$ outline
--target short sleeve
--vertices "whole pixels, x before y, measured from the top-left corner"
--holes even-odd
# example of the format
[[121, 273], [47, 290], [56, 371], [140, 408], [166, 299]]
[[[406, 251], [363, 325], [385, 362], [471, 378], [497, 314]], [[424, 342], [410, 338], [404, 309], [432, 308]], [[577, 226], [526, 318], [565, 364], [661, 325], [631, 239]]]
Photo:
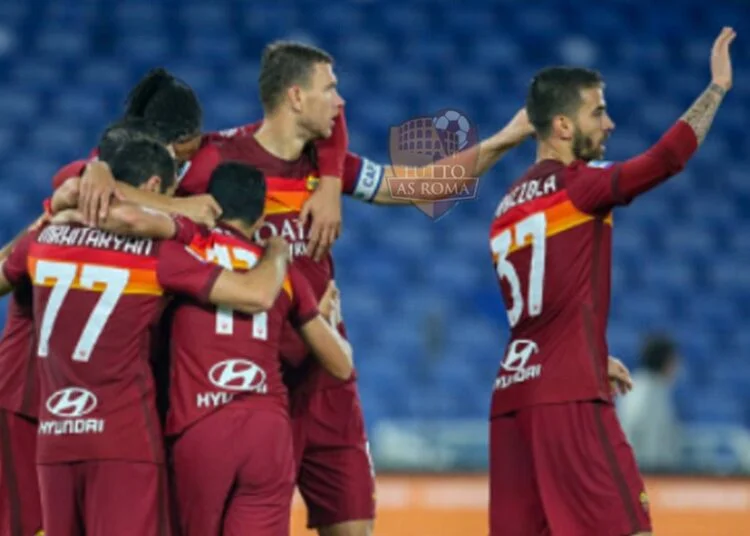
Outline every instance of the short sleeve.
[[53, 190], [56, 190], [69, 179], [73, 178], [80, 177], [83, 173], [89, 160], [77, 160], [66, 165], [59, 169], [53, 176], [52, 183]]
[[197, 299], [202, 302], [207, 303], [214, 284], [222, 271], [221, 266], [205, 261], [192, 252], [185, 246], [175, 241], [160, 242], [157, 265], [157, 276], [159, 283], [167, 292], [187, 295]]
[[30, 247], [37, 235], [37, 232], [28, 232], [19, 240], [5, 261], [2, 266], [3, 274], [6, 279], [11, 285], [16, 286], [20, 284], [28, 275], [28, 266], [27, 261]]
[[292, 265], [289, 270], [288, 275], [290, 279], [293, 293], [292, 301], [291, 322], [295, 327], [299, 327], [313, 319], [319, 314], [318, 307], [318, 303], [314, 295], [311, 287], [307, 279], [301, 271], [296, 267]]
[[178, 172], [176, 196], [184, 196], [204, 194], [208, 191], [211, 175], [214, 170], [222, 160], [219, 149], [213, 144], [209, 143], [202, 146], [191, 160], [187, 161]]
[[349, 152], [346, 156], [344, 164], [344, 171], [342, 189], [343, 193], [367, 202], [371, 202], [374, 198], [381, 185], [385, 172], [385, 167], [369, 160], [354, 153]]
[[565, 181], [565, 186], [572, 203], [582, 212], [597, 215], [610, 210], [615, 206], [625, 204], [627, 200], [623, 198], [618, 189], [618, 182], [621, 169], [621, 163], [611, 162], [594, 161], [586, 163], [576, 163], [566, 170]]

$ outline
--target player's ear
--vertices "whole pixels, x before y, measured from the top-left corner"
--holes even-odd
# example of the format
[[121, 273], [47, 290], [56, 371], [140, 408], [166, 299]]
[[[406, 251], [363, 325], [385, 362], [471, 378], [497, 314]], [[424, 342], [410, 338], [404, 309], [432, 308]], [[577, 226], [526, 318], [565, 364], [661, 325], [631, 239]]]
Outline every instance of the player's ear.
[[162, 182], [160, 176], [153, 175], [143, 184], [142, 189], [152, 192], [157, 193], [161, 193], [161, 188]]
[[575, 131], [575, 124], [572, 119], [565, 115], [560, 114], [554, 117], [552, 123], [552, 130], [556, 138], [568, 141], [573, 139]]
[[293, 110], [298, 113], [302, 111], [302, 105], [303, 99], [302, 88], [298, 85], [294, 84], [287, 91], [287, 97]]

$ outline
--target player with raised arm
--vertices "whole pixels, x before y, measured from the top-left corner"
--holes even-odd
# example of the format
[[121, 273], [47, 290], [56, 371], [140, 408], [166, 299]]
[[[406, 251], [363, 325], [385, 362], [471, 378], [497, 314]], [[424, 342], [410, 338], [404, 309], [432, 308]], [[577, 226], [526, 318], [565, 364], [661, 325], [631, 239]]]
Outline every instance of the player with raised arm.
[[614, 128], [605, 106], [602, 78], [596, 72], [580, 68], [558, 67], [541, 70], [532, 81], [527, 98], [527, 110], [538, 137], [537, 162], [513, 184], [499, 206], [490, 231], [490, 245], [511, 329], [510, 340], [494, 384], [490, 430], [490, 519], [492, 536], [557, 534], [629, 536], [651, 534], [647, 495], [632, 452], [618, 422], [609, 385], [606, 333], [610, 299], [612, 211], [680, 172], [704, 139], [721, 102], [733, 82], [729, 47], [736, 33], [725, 27], [714, 43], [710, 61], [712, 82], [684, 115], [647, 151], [625, 162], [603, 162], [604, 143]]
[[[52, 535], [138, 535], [152, 536], [169, 534], [162, 434], [156, 416], [153, 382], [149, 366], [149, 328], [159, 316], [164, 292], [180, 293], [254, 314], [274, 301], [284, 282], [288, 252], [286, 245], [272, 244], [256, 270], [241, 275], [194, 258], [180, 242], [130, 238], [68, 222], [53, 222], [21, 240], [1, 267], [0, 295], [28, 282], [34, 285], [33, 298], [41, 400], [37, 460], [45, 530]], [[125, 145], [109, 163], [120, 178], [138, 187], [164, 191], [174, 179], [174, 163], [164, 147], [155, 142], [141, 141]], [[178, 219], [176, 238], [187, 244], [194, 236], [190, 226]]]

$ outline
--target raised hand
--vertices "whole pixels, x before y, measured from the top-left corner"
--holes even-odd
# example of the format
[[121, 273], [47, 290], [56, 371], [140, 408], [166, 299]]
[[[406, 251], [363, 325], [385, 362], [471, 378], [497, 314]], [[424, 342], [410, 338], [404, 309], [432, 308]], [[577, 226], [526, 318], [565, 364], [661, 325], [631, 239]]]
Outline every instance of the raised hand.
[[724, 27], [716, 39], [712, 48], [710, 63], [711, 71], [711, 82], [707, 88], [683, 115], [681, 119], [690, 125], [694, 131], [699, 145], [703, 143], [712, 124], [713, 120], [724, 97], [732, 85], [732, 69], [729, 48], [736, 35], [735, 31], [729, 27]]
[[710, 62], [712, 82], [726, 91], [732, 88], [733, 77], [730, 50], [730, 46], [736, 36], [736, 32], [730, 27], [724, 27], [715, 41], [712, 48]]

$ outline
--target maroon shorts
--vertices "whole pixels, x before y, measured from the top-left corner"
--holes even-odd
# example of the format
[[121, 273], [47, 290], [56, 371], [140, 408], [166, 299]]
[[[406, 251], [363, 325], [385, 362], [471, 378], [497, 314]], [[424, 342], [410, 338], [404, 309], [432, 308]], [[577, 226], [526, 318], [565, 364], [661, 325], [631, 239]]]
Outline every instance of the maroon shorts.
[[93, 460], [66, 464], [41, 464], [37, 466], [39, 477], [43, 515], [46, 533], [52, 536], [132, 536], [136, 534], [146, 536], [167, 536], [171, 534], [168, 510], [165, 470], [163, 465], [125, 461], [105, 461]]
[[645, 489], [631, 449], [620, 426], [614, 406], [596, 402], [575, 402], [529, 407], [509, 415], [493, 418], [490, 425], [490, 536], [579, 536], [583, 535], [624, 536], [651, 530], [651, 526]]
[[42, 519], [35, 459], [36, 451], [37, 425], [35, 421], [9, 411], [0, 409], [0, 536], [32, 536], [42, 529]]
[[297, 484], [308, 509], [308, 528], [314, 528], [328, 526], [350, 521], [375, 519], [375, 495], [374, 470], [369, 451], [362, 410], [356, 384], [352, 382], [341, 386], [315, 392], [298, 399], [292, 398], [292, 421], [294, 433], [295, 456], [299, 470]]
[[256, 409], [230, 405], [200, 420], [175, 440], [172, 450], [172, 465], [177, 512], [183, 536], [208, 536], [215, 535], [236, 536], [248, 534], [255, 536], [288, 536], [295, 474], [291, 428], [288, 416], [284, 410]]

